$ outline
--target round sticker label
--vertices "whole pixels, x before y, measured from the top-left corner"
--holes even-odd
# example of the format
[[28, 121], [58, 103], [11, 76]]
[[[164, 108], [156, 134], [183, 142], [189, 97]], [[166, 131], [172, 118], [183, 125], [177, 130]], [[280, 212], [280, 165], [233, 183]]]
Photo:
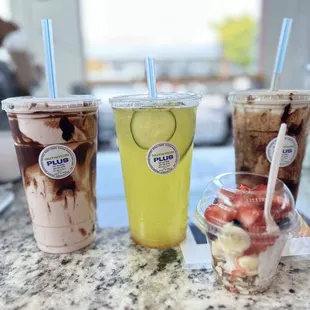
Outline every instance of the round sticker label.
[[[293, 162], [296, 158], [298, 151], [298, 146], [297, 142], [294, 138], [290, 136], [286, 136], [285, 139], [283, 150], [281, 158], [280, 167], [284, 167], [288, 166], [293, 163]], [[266, 155], [269, 162], [271, 163], [273, 154], [274, 152], [277, 138], [274, 138], [274, 139], [270, 141], [266, 149]]]
[[62, 179], [70, 175], [73, 171], [76, 165], [76, 157], [74, 152], [68, 147], [64, 145], [52, 145], [44, 148], [41, 152], [39, 156], [39, 163], [40, 167], [44, 174], [53, 179]]
[[158, 174], [168, 174], [175, 170], [179, 162], [179, 154], [178, 150], [174, 144], [167, 142], [161, 142], [155, 144], [148, 150], [146, 158], [148, 166], [152, 171]]

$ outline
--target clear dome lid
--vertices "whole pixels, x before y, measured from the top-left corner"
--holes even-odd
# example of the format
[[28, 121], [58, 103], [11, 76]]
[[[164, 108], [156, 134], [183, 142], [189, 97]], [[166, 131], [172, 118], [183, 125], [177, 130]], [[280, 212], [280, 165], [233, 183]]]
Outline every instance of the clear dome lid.
[[[223, 174], [218, 176], [208, 183], [202, 198], [198, 204], [195, 216], [196, 223], [204, 232], [212, 234], [216, 236], [223, 233], [222, 228], [225, 224], [230, 223], [242, 228], [250, 235], [262, 235], [266, 234], [266, 225], [263, 212], [267, 186], [268, 177], [263, 175], [241, 172], [239, 173], [231, 173]], [[298, 230], [300, 225], [298, 213], [295, 209], [294, 199], [289, 189], [281, 180], [277, 180], [276, 187], [272, 203], [271, 213], [278, 227], [280, 232], [288, 232]]]

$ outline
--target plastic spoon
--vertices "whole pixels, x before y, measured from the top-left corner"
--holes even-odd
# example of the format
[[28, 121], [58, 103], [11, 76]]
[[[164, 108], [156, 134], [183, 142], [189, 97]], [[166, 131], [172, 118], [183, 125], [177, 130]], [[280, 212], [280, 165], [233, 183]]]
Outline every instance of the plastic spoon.
[[272, 158], [269, 174], [267, 188], [267, 192], [264, 207], [264, 215], [266, 223], [266, 231], [269, 233], [275, 233], [279, 231], [279, 228], [275, 222], [271, 214], [271, 209], [273, 197], [275, 190], [276, 183], [282, 155], [285, 138], [286, 133], [287, 129], [287, 124], [282, 124], [279, 131], [277, 138], [274, 152]]

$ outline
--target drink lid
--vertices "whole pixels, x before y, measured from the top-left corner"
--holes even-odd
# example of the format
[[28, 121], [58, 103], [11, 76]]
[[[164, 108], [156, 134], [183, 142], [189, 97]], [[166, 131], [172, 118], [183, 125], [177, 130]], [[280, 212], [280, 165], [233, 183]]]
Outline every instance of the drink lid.
[[[216, 236], [224, 234], [223, 227], [225, 224], [230, 223], [243, 229], [251, 236], [262, 236], [267, 235], [266, 230], [266, 226], [263, 214], [265, 197], [266, 197], [266, 186], [268, 179], [266, 176], [255, 174], [243, 173], [229, 174], [221, 174], [208, 184], [202, 198], [198, 204], [195, 216], [196, 224], [205, 232], [210, 233]], [[280, 233], [288, 233], [294, 230], [298, 230], [300, 224], [298, 214], [294, 207], [294, 199], [290, 191], [281, 180], [277, 180], [276, 189], [272, 205], [272, 216], [279, 227]], [[237, 180], [238, 176], [247, 175], [249, 178], [240, 178], [242, 182], [233, 187], [227, 187], [228, 183], [227, 180], [233, 178]], [[259, 179], [261, 184], [253, 187], [247, 186], [247, 179], [251, 182], [251, 178], [255, 178]]]
[[199, 105], [201, 99], [201, 95], [191, 92], [185, 93], [158, 93], [156, 98], [150, 98], [148, 94], [140, 94], [136, 95], [120, 96], [114, 97], [109, 100], [112, 107], [113, 108], [125, 109], [140, 108], [182, 108], [195, 107]]
[[229, 95], [228, 100], [236, 104], [264, 104], [273, 105], [271, 104], [280, 105], [286, 105], [290, 103], [295, 105], [296, 104], [305, 104], [310, 105], [310, 91], [304, 90], [280, 90], [276, 91], [262, 90], [247, 90], [249, 91], [231, 92]]
[[77, 95], [75, 96], [61, 97], [57, 98], [39, 97], [15, 97], [6, 99], [2, 101], [2, 109], [9, 113], [26, 113], [58, 111], [71, 110], [76, 111], [97, 109], [101, 102], [100, 99], [96, 99], [95, 97], [88, 95]]

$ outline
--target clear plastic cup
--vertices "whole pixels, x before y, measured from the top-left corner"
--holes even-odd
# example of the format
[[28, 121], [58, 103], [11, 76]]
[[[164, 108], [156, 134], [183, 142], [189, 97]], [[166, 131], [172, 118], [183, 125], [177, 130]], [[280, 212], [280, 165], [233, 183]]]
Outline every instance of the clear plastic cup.
[[156, 99], [150, 99], [148, 95], [121, 96], [110, 99], [114, 114], [122, 167], [131, 235], [133, 240], [140, 245], [153, 248], [165, 248], [177, 245], [185, 238], [187, 224], [191, 163], [196, 121], [196, 112], [201, 96], [193, 93], [159, 93]]
[[229, 291], [242, 294], [255, 294], [265, 291], [271, 283], [276, 273], [283, 249], [292, 231], [297, 231], [300, 227], [299, 217], [294, 207], [294, 199], [289, 189], [281, 180], [277, 180], [276, 188], [272, 205], [272, 214], [279, 228], [279, 232], [274, 234], [267, 234], [263, 213], [264, 203], [268, 178], [265, 175], [242, 173], [230, 173], [219, 175], [208, 184], [202, 198], [198, 204], [195, 216], [196, 224], [206, 235], [210, 245], [214, 270], [220, 283]]
[[100, 101], [91, 96], [73, 96], [69, 97], [53, 99], [49, 98], [20, 97], [2, 100], [2, 107], [7, 113], [23, 180], [24, 189], [33, 226], [34, 234], [38, 246], [42, 251], [52, 253], [66, 253], [80, 249], [90, 244], [93, 240], [95, 235], [96, 215], [96, 164], [97, 142], [97, 111]]
[[242, 171], [267, 175], [269, 170], [276, 139], [281, 123], [286, 123], [288, 128], [282, 157], [279, 172], [279, 177], [288, 187], [292, 191], [295, 201], [297, 198], [303, 160], [305, 155], [306, 149], [310, 115], [310, 91], [306, 90], [281, 90], [277, 91], [257, 90], [250, 90], [243, 92], [234, 92], [229, 95], [229, 100], [233, 105], [234, 109], [233, 116], [233, 126], [236, 166], [236, 171]]

